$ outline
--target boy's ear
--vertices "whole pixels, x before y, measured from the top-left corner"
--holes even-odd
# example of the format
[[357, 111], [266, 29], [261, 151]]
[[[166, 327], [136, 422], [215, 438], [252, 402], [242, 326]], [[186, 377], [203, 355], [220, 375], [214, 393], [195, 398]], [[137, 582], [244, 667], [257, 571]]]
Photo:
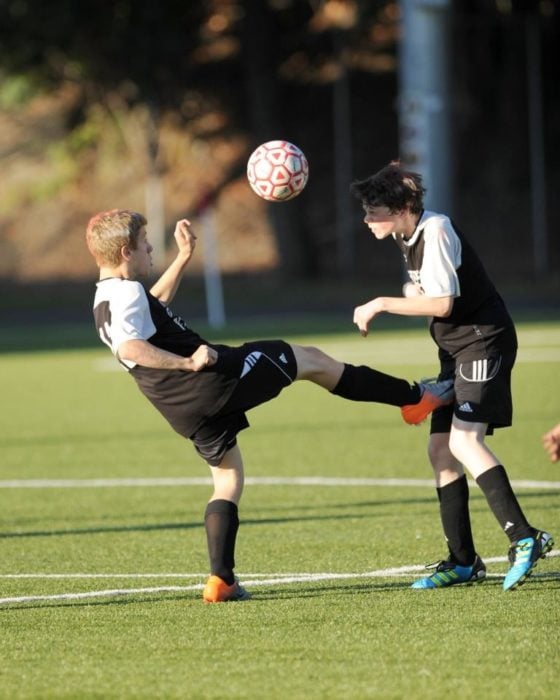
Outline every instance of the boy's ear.
[[121, 255], [123, 260], [128, 261], [130, 260], [131, 254], [131, 250], [129, 246], [124, 244], [121, 248]]

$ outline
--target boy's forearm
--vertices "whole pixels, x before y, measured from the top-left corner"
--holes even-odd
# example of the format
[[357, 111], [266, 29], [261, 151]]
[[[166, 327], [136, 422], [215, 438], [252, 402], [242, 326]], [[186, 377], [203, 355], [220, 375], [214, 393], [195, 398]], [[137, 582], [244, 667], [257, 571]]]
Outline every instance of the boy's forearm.
[[191, 257], [186, 257], [178, 255], [175, 259], [150, 289], [150, 293], [163, 303], [167, 304], [171, 302], [176, 293], [183, 276], [184, 271]]
[[378, 297], [375, 301], [378, 303], [378, 311], [402, 315], [419, 315], [444, 317], [451, 312], [453, 305], [453, 297], [428, 297], [424, 295], [400, 297]]
[[189, 372], [197, 372], [215, 364], [218, 356], [217, 350], [207, 345], [200, 345], [190, 357], [184, 357], [157, 347], [145, 340], [137, 339], [124, 341], [118, 348], [118, 355], [119, 359], [132, 362], [143, 367], [165, 370], [179, 370]]
[[129, 340], [121, 344], [118, 351], [118, 357], [122, 360], [129, 361], [141, 366], [155, 369], [176, 370], [188, 371], [190, 368], [190, 358], [186, 358], [164, 350], [160, 349], [144, 340]]

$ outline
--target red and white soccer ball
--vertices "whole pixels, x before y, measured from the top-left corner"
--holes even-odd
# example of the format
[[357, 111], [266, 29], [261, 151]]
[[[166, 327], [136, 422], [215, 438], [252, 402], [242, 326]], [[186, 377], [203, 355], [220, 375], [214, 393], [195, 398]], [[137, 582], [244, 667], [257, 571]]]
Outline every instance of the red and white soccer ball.
[[251, 155], [247, 164], [247, 175], [250, 186], [256, 194], [268, 201], [288, 201], [301, 193], [307, 184], [309, 171], [307, 159], [302, 151], [292, 143], [281, 140], [275, 140], [261, 144]]

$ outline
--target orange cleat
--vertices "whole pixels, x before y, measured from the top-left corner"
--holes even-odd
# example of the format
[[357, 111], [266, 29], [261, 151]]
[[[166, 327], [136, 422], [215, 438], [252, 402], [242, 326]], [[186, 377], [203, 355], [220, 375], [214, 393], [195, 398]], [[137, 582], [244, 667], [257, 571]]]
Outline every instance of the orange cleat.
[[401, 407], [401, 413], [404, 421], [411, 425], [417, 425], [421, 423], [436, 409], [442, 406], [452, 403], [454, 399], [454, 384], [453, 380], [436, 381], [433, 379], [425, 379], [418, 382], [422, 392], [420, 401], [415, 404], [406, 405]]
[[248, 600], [251, 596], [249, 592], [242, 587], [236, 579], [232, 585], [228, 585], [223, 579], [215, 575], [211, 575], [206, 584], [203, 591], [203, 599], [205, 603], [231, 602]]

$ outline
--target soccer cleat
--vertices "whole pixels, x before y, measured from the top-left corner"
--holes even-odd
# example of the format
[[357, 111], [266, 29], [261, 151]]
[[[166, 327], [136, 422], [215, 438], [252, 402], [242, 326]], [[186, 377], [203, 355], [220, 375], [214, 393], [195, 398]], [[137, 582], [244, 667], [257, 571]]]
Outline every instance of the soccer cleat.
[[450, 561], [441, 561], [433, 565], [426, 566], [427, 569], [435, 567], [435, 572], [429, 576], [419, 579], [412, 584], [411, 588], [418, 589], [433, 589], [446, 587], [459, 584], [470, 584], [480, 582], [486, 577], [486, 566], [477, 554], [473, 565], [469, 566], [462, 566]]
[[215, 575], [211, 575], [206, 584], [203, 591], [203, 599], [205, 603], [231, 602], [248, 600], [251, 596], [249, 592], [242, 587], [236, 578], [233, 584], [229, 585], [222, 579]]
[[419, 402], [415, 404], [406, 405], [401, 407], [402, 416], [405, 422], [411, 425], [417, 425], [424, 421], [432, 411], [440, 407], [452, 403], [455, 395], [454, 390], [454, 382], [450, 379], [441, 381], [437, 381], [433, 379], [424, 379], [418, 382], [421, 392], [421, 398]]
[[504, 590], [512, 590], [521, 585], [531, 574], [538, 562], [539, 558], [544, 558], [547, 553], [550, 552], [554, 544], [553, 538], [550, 534], [543, 531], [537, 531], [534, 537], [523, 538], [511, 546], [508, 555], [511, 566], [504, 580], [503, 587]]

